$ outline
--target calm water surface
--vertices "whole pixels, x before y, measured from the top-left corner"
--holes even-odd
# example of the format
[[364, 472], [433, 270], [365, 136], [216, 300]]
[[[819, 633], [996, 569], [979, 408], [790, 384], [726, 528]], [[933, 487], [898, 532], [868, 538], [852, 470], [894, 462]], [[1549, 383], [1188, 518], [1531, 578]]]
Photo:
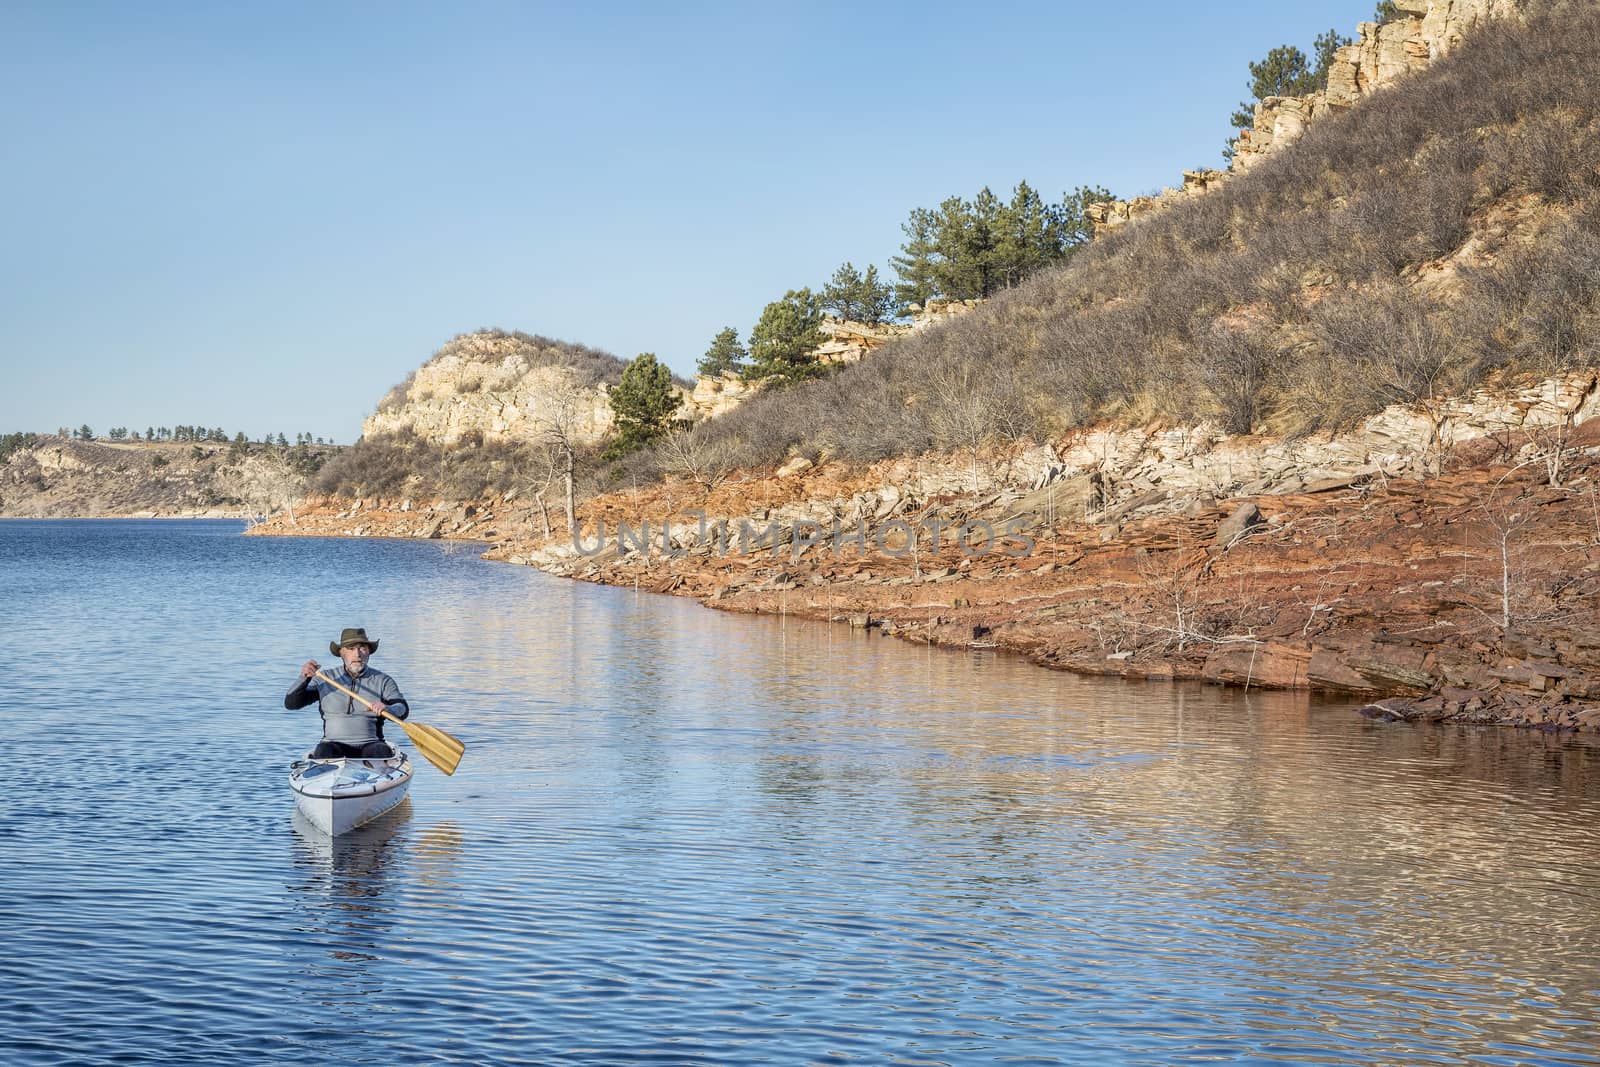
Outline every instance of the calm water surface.
[[[928, 651], [832, 626], [724, 616], [683, 601], [570, 583], [422, 542], [244, 539], [231, 523], [0, 522], [0, 658], [8, 686], [3, 749], [11, 779], [0, 803], [0, 1064], [352, 1062], [498, 1064], [1600, 1063], [1600, 749], [1592, 743], [1505, 731], [1371, 724], [1342, 706], [1280, 696], [1076, 680], [991, 655]], [[410, 802], [337, 845], [295, 820], [286, 769], [317, 737], [315, 710], [284, 712], [280, 700], [299, 667], [345, 625], [363, 625], [383, 643], [374, 663], [398, 678], [418, 718], [462, 737], [469, 752], [453, 779], [419, 760]]]

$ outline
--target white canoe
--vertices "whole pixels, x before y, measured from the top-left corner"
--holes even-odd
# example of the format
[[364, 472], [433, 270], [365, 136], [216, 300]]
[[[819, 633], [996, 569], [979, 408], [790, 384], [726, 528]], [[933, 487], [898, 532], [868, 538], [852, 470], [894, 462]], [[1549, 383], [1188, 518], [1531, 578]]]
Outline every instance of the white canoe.
[[398, 752], [389, 759], [357, 758], [307, 759], [291, 764], [290, 784], [295, 794], [297, 808], [314, 827], [331, 836], [338, 836], [374, 820], [401, 802], [407, 794], [412, 768], [407, 756]]

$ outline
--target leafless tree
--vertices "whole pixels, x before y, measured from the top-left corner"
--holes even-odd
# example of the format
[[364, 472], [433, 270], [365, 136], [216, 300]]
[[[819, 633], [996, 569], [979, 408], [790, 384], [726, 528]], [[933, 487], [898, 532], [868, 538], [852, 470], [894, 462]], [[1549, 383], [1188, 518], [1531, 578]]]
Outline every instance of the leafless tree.
[[582, 432], [592, 401], [591, 394], [574, 380], [565, 378], [547, 393], [544, 406], [537, 417], [544, 441], [554, 449], [563, 481], [564, 493], [564, 512], [569, 532], [576, 530], [575, 493], [578, 451], [583, 442]]
[[708, 493], [724, 481], [734, 468], [735, 443], [726, 437], [711, 434], [703, 422], [677, 428], [655, 446], [667, 470], [688, 477]]

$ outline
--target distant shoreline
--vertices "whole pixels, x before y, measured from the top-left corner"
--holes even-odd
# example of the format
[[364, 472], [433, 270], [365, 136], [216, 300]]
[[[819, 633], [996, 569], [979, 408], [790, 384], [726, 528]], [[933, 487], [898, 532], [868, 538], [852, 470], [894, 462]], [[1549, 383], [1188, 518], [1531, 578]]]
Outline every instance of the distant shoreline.
[[0, 514], [0, 521], [13, 522], [107, 521], [233, 521], [249, 524], [254, 519], [250, 516], [210, 513], [189, 514], [160, 514], [138, 513], [82, 515], [16, 515]]

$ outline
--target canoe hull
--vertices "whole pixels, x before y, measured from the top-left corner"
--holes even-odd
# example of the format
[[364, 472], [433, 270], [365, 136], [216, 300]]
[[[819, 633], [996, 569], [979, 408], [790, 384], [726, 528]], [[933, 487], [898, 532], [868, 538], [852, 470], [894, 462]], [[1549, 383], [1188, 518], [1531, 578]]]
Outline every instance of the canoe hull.
[[387, 759], [306, 759], [291, 765], [290, 785], [295, 794], [297, 808], [314, 827], [331, 837], [336, 837], [372, 821], [394, 808], [407, 796], [412, 772], [410, 761], [403, 753]]

